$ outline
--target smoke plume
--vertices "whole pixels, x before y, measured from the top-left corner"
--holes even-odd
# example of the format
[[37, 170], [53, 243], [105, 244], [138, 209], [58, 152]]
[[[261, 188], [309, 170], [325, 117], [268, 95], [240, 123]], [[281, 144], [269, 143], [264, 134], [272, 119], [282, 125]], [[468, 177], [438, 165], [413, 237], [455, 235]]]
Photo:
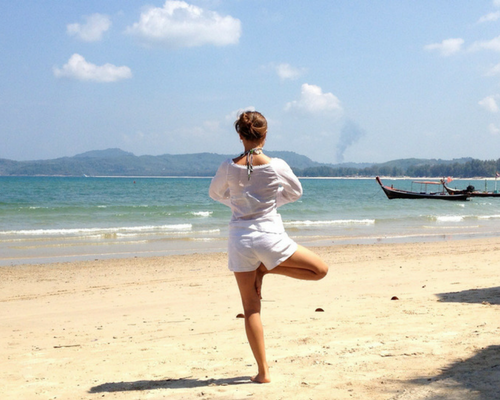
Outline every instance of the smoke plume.
[[341, 129], [340, 134], [339, 141], [336, 147], [336, 159], [339, 163], [343, 162], [344, 158], [344, 154], [347, 148], [359, 140], [363, 136], [367, 133], [353, 121], [348, 118]]

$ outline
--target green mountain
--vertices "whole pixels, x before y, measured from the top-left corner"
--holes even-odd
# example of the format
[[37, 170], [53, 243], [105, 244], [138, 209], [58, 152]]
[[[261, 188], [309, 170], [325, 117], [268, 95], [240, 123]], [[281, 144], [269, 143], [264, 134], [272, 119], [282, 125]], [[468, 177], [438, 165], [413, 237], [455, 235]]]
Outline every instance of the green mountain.
[[434, 159], [421, 159], [411, 158], [409, 159], [400, 159], [378, 164], [379, 167], [395, 167], [400, 168], [405, 170], [411, 167], [414, 167], [426, 165], [432, 166], [433, 165], [447, 165], [455, 163], [463, 164], [474, 159], [470, 158], [463, 158], [450, 160]]
[[[19, 161], [0, 159], [0, 176], [213, 176], [221, 162], [233, 156], [210, 153], [150, 156], [136, 156], [132, 153], [117, 149], [108, 149], [87, 152], [73, 156], [49, 160]], [[377, 175], [385, 176], [440, 177], [446, 176], [463, 177], [493, 177], [500, 169], [500, 160], [481, 161], [470, 158], [463, 158], [450, 160], [432, 159], [401, 159], [378, 164], [362, 163], [324, 164], [313, 161], [307, 157], [293, 152], [283, 151], [265, 151], [269, 156], [282, 158], [289, 164], [298, 176], [309, 177], [342, 177], [357, 176], [369, 177]]]
[[[106, 149], [87, 152], [70, 157], [66, 157], [50, 160], [16, 161], [0, 159], [0, 175], [7, 176], [213, 176], [221, 162], [233, 156], [208, 153], [188, 154], [180, 155], [140, 156], [118, 149]], [[312, 161], [307, 157], [291, 152], [270, 152], [266, 152], [269, 156], [283, 158], [293, 169], [300, 170], [310, 167], [314, 167], [322, 164]]]

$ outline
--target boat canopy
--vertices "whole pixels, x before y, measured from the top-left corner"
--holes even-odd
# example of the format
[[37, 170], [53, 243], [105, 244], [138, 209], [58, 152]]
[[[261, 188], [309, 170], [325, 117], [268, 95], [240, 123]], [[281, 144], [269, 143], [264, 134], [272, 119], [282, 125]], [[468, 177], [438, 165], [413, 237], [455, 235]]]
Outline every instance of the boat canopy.
[[413, 181], [413, 183], [424, 184], [429, 184], [442, 185], [442, 182], [430, 181]]

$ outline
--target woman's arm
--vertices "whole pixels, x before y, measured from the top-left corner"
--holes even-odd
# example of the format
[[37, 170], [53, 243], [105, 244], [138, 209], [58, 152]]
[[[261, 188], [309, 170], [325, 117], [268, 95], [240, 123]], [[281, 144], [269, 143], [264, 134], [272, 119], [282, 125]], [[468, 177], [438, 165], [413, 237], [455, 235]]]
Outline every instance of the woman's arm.
[[209, 189], [209, 196], [214, 200], [220, 202], [226, 206], [230, 207], [230, 195], [229, 188], [227, 180], [227, 171], [228, 165], [227, 161], [221, 164], [216, 174], [212, 180]]
[[277, 204], [277, 208], [285, 204], [293, 202], [297, 200], [301, 197], [303, 192], [301, 184], [299, 180], [285, 161], [279, 160], [275, 168], [277, 174], [279, 178], [281, 183], [281, 187], [278, 191], [276, 200]]

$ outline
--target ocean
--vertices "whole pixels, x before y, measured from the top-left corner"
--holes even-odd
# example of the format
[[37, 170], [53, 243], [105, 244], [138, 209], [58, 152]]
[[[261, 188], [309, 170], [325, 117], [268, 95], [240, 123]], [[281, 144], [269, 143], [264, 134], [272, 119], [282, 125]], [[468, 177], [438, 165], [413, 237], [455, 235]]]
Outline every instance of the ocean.
[[[134, 178], [0, 177], [0, 267], [25, 263], [40, 263], [127, 257], [136, 257], [226, 251], [227, 226], [230, 216], [230, 209], [213, 201], [208, 196], [209, 178]], [[307, 246], [409, 241], [449, 240], [460, 238], [500, 236], [500, 198], [477, 198], [464, 202], [429, 200], [388, 200], [374, 179], [301, 179], [305, 194], [299, 201], [279, 208], [287, 233], [299, 243]], [[464, 188], [471, 183], [479, 190], [494, 190], [495, 181], [462, 180], [452, 182], [451, 187]], [[395, 188], [411, 189], [412, 179], [383, 179], [384, 183], [393, 184]]]

